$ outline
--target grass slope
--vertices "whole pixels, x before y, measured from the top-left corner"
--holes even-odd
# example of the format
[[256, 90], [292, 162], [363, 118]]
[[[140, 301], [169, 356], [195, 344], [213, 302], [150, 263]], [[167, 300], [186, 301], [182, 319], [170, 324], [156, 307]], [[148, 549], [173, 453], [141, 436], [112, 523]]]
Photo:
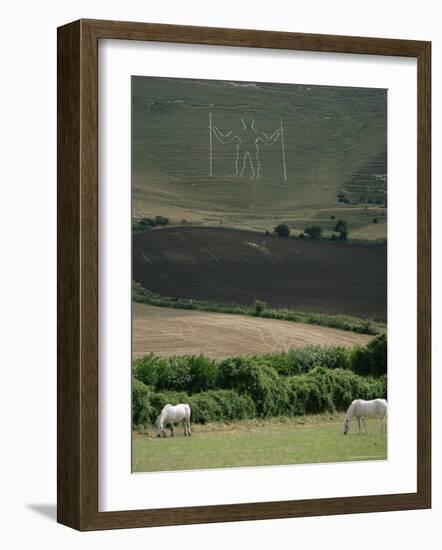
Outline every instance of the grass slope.
[[133, 435], [132, 452], [132, 468], [134, 472], [183, 470], [273, 465], [336, 462], [359, 460], [379, 460], [387, 458], [387, 435], [379, 433], [379, 423], [374, 420], [368, 421], [369, 435], [359, 435], [355, 423], [347, 437], [342, 434], [343, 415], [336, 415], [332, 417], [318, 416], [290, 419], [262, 421], [244, 421], [227, 425], [215, 424], [193, 427], [193, 436], [185, 439], [179, 429], [175, 438], [155, 438], [137, 433]]
[[[386, 239], [386, 224], [373, 224], [373, 218], [385, 217], [387, 209], [369, 205], [364, 209], [357, 205], [337, 203], [337, 195], [344, 186], [352, 188], [353, 179], [359, 184], [361, 170], [368, 181], [386, 169], [375, 160], [386, 158], [387, 138], [387, 98], [385, 90], [318, 86], [257, 83], [251, 84], [213, 81], [138, 77], [133, 79], [132, 94], [133, 117], [132, 180], [133, 213], [135, 217], [162, 214], [177, 222], [183, 220], [212, 225], [220, 224], [262, 230], [271, 229], [278, 223], [287, 221], [293, 229], [302, 230], [311, 220], [324, 218], [330, 209], [336, 217], [351, 219], [350, 232], [358, 230], [360, 238]], [[245, 115], [255, 119], [257, 131], [269, 133], [278, 128], [283, 118], [287, 181], [283, 180], [281, 142], [262, 146], [260, 151], [262, 172], [260, 180], [250, 180], [251, 171], [248, 165], [242, 178], [232, 177], [236, 155], [236, 143], [226, 144], [213, 140], [213, 177], [209, 179], [209, 113], [221, 131], [239, 135], [242, 130], [241, 117]], [[369, 200], [371, 191], [364, 186], [364, 201]]]

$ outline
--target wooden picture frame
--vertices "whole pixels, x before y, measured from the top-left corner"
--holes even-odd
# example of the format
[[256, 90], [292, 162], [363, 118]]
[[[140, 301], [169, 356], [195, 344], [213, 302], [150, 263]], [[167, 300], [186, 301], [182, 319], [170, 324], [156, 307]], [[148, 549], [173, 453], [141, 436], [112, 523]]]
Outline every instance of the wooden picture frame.
[[[426, 508], [431, 506], [431, 468], [430, 295], [430, 236], [431, 46], [430, 42], [372, 38], [322, 35], [92, 20], [80, 20], [58, 28], [58, 461], [58, 522], [83, 531], [90, 530], [265, 519]], [[417, 493], [412, 493], [223, 505], [107, 512], [98, 512], [98, 167], [98, 43], [100, 39], [117, 39], [326, 52], [412, 57], [417, 59], [418, 75], [418, 198], [418, 256], [417, 412]]]

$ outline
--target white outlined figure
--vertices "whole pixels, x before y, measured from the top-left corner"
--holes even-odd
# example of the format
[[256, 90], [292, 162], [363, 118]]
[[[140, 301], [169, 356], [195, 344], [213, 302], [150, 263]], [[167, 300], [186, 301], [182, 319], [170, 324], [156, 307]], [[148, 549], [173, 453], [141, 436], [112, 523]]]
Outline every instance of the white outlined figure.
[[[286, 182], [287, 178], [283, 129], [283, 122], [280, 118], [280, 127], [274, 131], [271, 135], [267, 135], [264, 131], [259, 132], [255, 127], [255, 119], [248, 120], [242, 116], [241, 121], [243, 128], [239, 134], [233, 134], [233, 129], [225, 133], [220, 131], [218, 127], [212, 125], [212, 114], [210, 111], [209, 118], [209, 176], [212, 177], [213, 173], [213, 135], [221, 144], [228, 144], [234, 142], [237, 144], [236, 148], [235, 169], [233, 177], [242, 177], [247, 167], [247, 161], [251, 169], [251, 175], [250, 179], [259, 179], [261, 174], [260, 147], [262, 143], [273, 144], [280, 138], [281, 142], [282, 161], [283, 169], [283, 177]], [[239, 170], [239, 166], [242, 162], [241, 170]]]

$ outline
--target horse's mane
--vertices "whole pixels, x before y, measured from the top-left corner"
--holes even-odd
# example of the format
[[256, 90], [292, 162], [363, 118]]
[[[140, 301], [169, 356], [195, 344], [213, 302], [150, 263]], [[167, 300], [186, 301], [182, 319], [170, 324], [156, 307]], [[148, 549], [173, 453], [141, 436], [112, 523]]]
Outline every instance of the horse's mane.
[[353, 400], [347, 411], [345, 419], [346, 420], [352, 416], [356, 405], [357, 400]]

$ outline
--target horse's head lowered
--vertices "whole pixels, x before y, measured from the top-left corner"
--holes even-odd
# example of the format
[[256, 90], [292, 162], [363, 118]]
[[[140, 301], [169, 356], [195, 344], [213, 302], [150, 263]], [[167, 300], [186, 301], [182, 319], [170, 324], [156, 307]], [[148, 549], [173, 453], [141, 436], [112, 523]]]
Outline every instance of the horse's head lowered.
[[157, 437], [161, 437], [163, 434], [164, 430], [163, 421], [162, 423], [161, 415], [159, 415], [156, 420], [155, 424], [157, 431]]

